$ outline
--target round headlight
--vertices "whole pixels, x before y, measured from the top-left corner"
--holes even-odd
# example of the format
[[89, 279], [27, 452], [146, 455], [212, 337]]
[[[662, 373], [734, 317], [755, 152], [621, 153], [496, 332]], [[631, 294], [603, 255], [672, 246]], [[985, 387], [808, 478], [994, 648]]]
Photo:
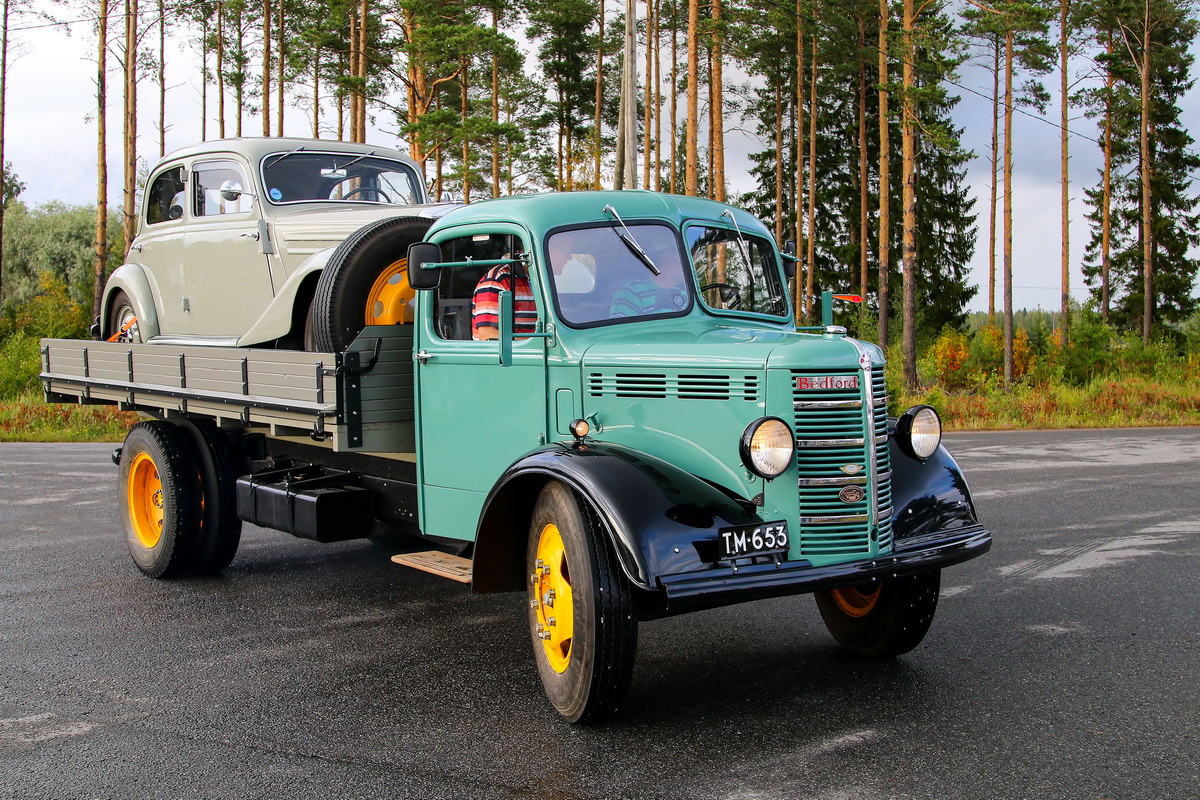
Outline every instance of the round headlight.
[[922, 405], [911, 408], [900, 417], [897, 426], [898, 441], [909, 454], [923, 461], [931, 457], [938, 448], [941, 438], [941, 423], [937, 412], [930, 406]]
[[795, 440], [791, 431], [783, 420], [773, 417], [766, 417], [757, 420], [747, 427], [741, 439], [740, 451], [743, 462], [747, 468], [756, 474], [769, 480], [778, 476], [786, 470], [794, 458]]

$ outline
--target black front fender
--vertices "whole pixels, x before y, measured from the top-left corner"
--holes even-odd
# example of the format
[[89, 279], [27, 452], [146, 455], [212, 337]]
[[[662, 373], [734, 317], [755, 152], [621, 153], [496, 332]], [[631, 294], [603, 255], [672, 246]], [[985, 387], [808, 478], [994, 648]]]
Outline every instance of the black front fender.
[[936, 531], [947, 531], [978, 523], [974, 504], [969, 488], [960, 468], [948, 451], [940, 445], [931, 457], [923, 462], [905, 453], [897, 444], [893, 421], [889, 442], [892, 473], [893, 535], [897, 541]]
[[[761, 522], [751, 504], [659, 458], [627, 448], [590, 441], [584, 445], [550, 445], [528, 455], [510, 467], [489, 494], [476, 537], [473, 589], [478, 592], [517, 590], [524, 588], [523, 564], [530, 509], [537, 492], [548, 479], [560, 480], [575, 490], [604, 523], [624, 572], [634, 585], [645, 590], [659, 590], [658, 576], [696, 570], [710, 565], [716, 546], [716, 531], [720, 527]], [[711, 546], [712, 554], [702, 552]]]

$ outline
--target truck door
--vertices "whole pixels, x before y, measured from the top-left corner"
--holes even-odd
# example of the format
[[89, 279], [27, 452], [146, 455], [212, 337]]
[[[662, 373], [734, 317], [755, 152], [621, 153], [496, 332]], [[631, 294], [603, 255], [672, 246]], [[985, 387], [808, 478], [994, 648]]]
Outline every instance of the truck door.
[[[442, 268], [440, 288], [422, 293], [417, 323], [416, 353], [418, 444], [418, 472], [421, 483], [421, 524], [424, 534], [473, 540], [485, 497], [502, 473], [517, 459], [547, 441], [546, 346], [543, 337], [522, 337], [546, 318], [536, 274], [522, 264], [503, 267], [474, 266]], [[451, 231], [440, 242], [444, 262], [513, 258], [529, 250], [527, 237], [511, 226]], [[501, 366], [499, 341], [482, 338], [495, 334], [486, 324], [472, 328], [472, 305], [484, 311], [499, 285], [514, 291], [516, 325], [510, 366]]]

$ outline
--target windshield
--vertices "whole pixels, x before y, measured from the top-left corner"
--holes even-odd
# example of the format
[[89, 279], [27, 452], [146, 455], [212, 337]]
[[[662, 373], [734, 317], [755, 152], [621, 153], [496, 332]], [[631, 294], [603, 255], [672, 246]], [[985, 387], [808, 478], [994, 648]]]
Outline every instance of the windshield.
[[550, 236], [546, 245], [555, 300], [563, 320], [569, 324], [582, 325], [620, 319], [683, 314], [691, 307], [691, 294], [676, 233], [668, 226], [656, 224], [629, 224], [628, 232], [660, 272], [656, 275], [641, 256], [620, 238], [625, 228], [609, 226], [561, 231]]
[[774, 249], [766, 239], [723, 228], [695, 225], [687, 228], [686, 237], [703, 303], [710, 309], [760, 313], [775, 316], [786, 316], [789, 311], [786, 293], [779, 276]]
[[400, 162], [384, 158], [352, 153], [316, 153], [292, 151], [270, 154], [262, 160], [263, 183], [267, 197], [272, 204], [319, 201], [381, 203], [411, 205], [421, 202], [416, 175], [408, 166]]

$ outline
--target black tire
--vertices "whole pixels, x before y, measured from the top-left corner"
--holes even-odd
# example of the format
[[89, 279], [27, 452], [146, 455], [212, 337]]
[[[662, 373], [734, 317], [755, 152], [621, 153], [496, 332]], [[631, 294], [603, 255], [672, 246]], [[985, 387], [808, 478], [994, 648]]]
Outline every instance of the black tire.
[[[128, 313], [136, 317], [138, 313], [125, 291], [117, 291], [110, 302], [108, 317], [102, 338], [107, 339], [120, 332]], [[139, 325], [135, 322], [119, 340], [138, 343], [142, 341]]]
[[[527, 558], [529, 606], [528, 619], [536, 663], [546, 695], [559, 713], [570, 722], [597, 722], [617, 711], [630, 686], [636, 653], [637, 629], [631, 587], [616, 560], [610, 541], [593, 512], [570, 488], [559, 482], [550, 482], [543, 488], [535, 504], [531, 522]], [[569, 637], [564, 640], [541, 638], [561, 633], [553, 603], [561, 613], [566, 592], [547, 603], [546, 590], [565, 584], [569, 587], [571, 628]], [[538, 554], [544, 531], [557, 529], [562, 547], [552, 547], [557, 563], [543, 563]], [[552, 663], [552, 651], [559, 664]]]
[[193, 567], [201, 530], [201, 505], [197, 466], [187, 442], [172, 424], [157, 421], [135, 424], [125, 439], [119, 464], [119, 496], [126, 541], [134, 562], [143, 573], [155, 578], [166, 578], [180, 575]]
[[931, 572], [882, 580], [874, 583], [817, 592], [815, 596], [819, 610], [828, 630], [841, 645], [860, 656], [879, 659], [897, 656], [912, 650], [923, 640], [933, 621], [940, 589], [940, 569]]
[[190, 571], [197, 575], [210, 575], [221, 571], [231, 563], [239, 546], [242, 523], [236, 512], [236, 479], [240, 473], [234, 448], [226, 435], [211, 420], [188, 420], [178, 423], [179, 429], [189, 443], [199, 474], [202, 503], [201, 526], [195, 557]]
[[361, 331], [365, 324], [366, 306], [373, 285], [384, 269], [407, 257], [408, 246], [422, 239], [433, 220], [416, 217], [395, 217], [367, 225], [352, 234], [335, 250], [320, 276], [309, 313], [309, 323], [306, 327], [306, 349], [323, 352], [337, 352], [345, 349]]

